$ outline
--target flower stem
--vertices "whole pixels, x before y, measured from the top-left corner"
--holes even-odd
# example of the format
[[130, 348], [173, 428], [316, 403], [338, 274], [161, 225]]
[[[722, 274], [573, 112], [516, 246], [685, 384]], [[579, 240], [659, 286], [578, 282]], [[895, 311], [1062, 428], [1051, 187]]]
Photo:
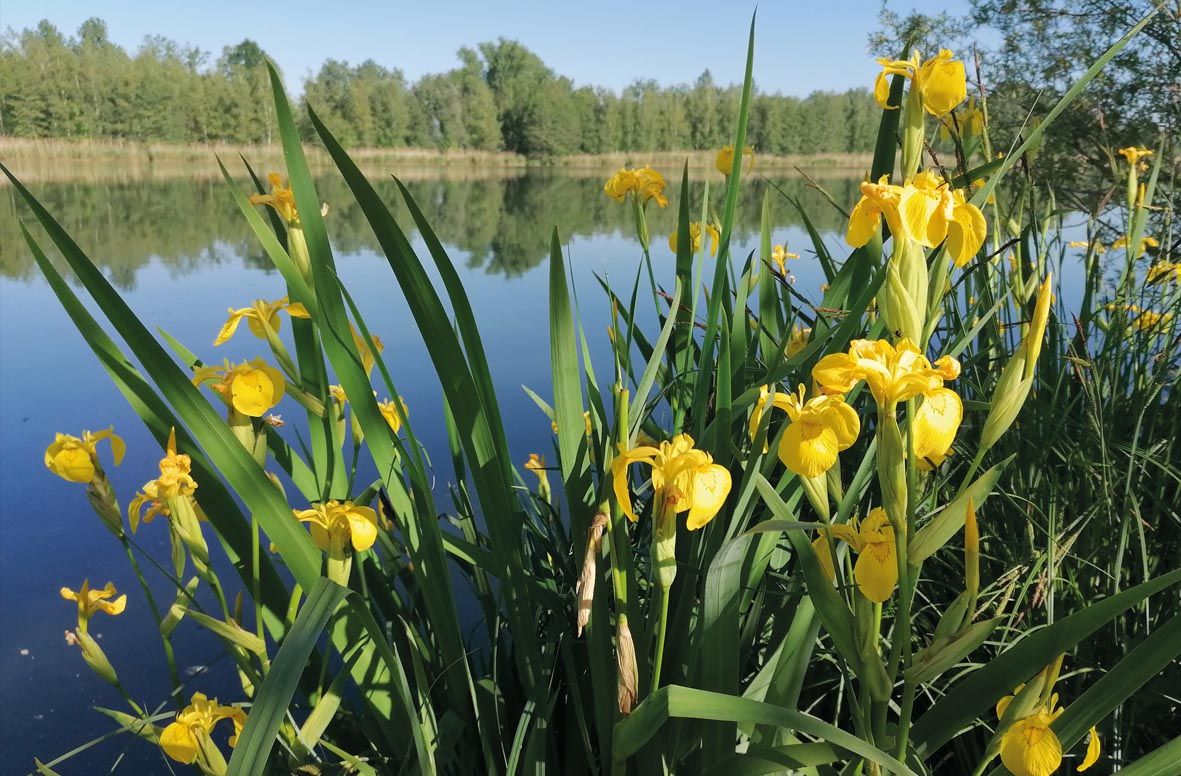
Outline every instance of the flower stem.
[[669, 589], [657, 585], [659, 600], [659, 609], [657, 631], [657, 640], [652, 682], [652, 693], [659, 689], [662, 670], [663, 659], [666, 637], [669, 602]]

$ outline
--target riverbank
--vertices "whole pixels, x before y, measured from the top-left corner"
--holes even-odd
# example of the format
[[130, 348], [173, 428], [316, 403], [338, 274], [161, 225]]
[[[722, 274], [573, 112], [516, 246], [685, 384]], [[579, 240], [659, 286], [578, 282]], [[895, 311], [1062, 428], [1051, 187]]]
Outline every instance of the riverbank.
[[[218, 156], [231, 168], [244, 156], [260, 172], [281, 167], [282, 151], [278, 145], [184, 144], [146, 143], [112, 140], [31, 139], [0, 137], [0, 159], [25, 182], [120, 182], [219, 178]], [[617, 152], [597, 155], [583, 154], [537, 160], [513, 153], [462, 150], [404, 149], [350, 149], [350, 155], [366, 174], [382, 175], [394, 172], [406, 180], [437, 179], [459, 180], [514, 177], [529, 169], [559, 168], [570, 174], [601, 175], [624, 166], [651, 165], [668, 173], [688, 161], [692, 177], [699, 178], [714, 170], [714, 152], [706, 151]], [[854, 177], [870, 166], [870, 154], [818, 154], [820, 155], [757, 156], [757, 170], [786, 172], [798, 167], [814, 177]], [[326, 173], [335, 169], [325, 151], [309, 148], [308, 157], [313, 173]], [[7, 179], [0, 179], [0, 186], [7, 185]]]

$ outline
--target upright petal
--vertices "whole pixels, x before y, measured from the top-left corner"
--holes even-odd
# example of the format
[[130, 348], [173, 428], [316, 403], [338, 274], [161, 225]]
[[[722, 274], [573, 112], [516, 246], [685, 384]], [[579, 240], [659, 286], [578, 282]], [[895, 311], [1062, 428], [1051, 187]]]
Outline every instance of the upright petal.
[[969, 203], [955, 205], [952, 211], [952, 218], [947, 227], [947, 249], [957, 267], [962, 267], [968, 263], [982, 247], [987, 236], [987, 225], [984, 215], [976, 206]]

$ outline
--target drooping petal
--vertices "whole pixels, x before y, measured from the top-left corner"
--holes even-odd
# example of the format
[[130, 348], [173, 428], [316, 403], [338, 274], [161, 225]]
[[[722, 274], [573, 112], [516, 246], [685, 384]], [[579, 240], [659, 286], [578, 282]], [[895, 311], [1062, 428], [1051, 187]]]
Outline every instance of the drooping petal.
[[260, 417], [268, 410], [276, 404], [274, 398], [276, 391], [274, 383], [266, 373], [258, 369], [250, 369], [236, 376], [232, 382], [231, 393], [233, 406], [238, 412], [251, 417]]
[[725, 467], [715, 463], [694, 469], [689, 494], [690, 507], [686, 520], [687, 530], [697, 530], [714, 518], [723, 506], [732, 486], [731, 475]]
[[214, 341], [214, 346], [219, 346], [230, 340], [234, 335], [242, 319], [253, 314], [253, 310], [250, 308], [236, 309], [229, 309], [229, 316], [226, 322], [219, 331]]
[[877, 203], [864, 196], [856, 204], [851, 213], [846, 235], [846, 241], [852, 248], [859, 248], [868, 243], [879, 230], [882, 212]]
[[955, 205], [952, 211], [952, 217], [947, 226], [947, 240], [946, 247], [957, 267], [963, 267], [975, 256], [982, 246], [987, 236], [987, 225], [984, 215], [976, 206], [969, 203]]
[[897, 584], [898, 574], [896, 550], [892, 533], [887, 540], [866, 542], [863, 534], [861, 547], [854, 569], [854, 575], [860, 591], [867, 598], [876, 603], [883, 603], [889, 599]]
[[908, 185], [903, 188], [899, 203], [899, 212], [905, 236], [926, 247], [933, 247], [938, 241], [932, 233], [931, 223], [941, 203], [940, 193], [936, 190]]
[[1050, 728], [1047, 719], [1048, 715], [1038, 713], [1015, 722], [1002, 736], [1001, 753], [1002, 764], [1015, 776], [1051, 776], [1058, 768], [1062, 759], [1062, 751], [1060, 741]]
[[199, 743], [193, 733], [188, 726], [179, 722], [173, 722], [164, 728], [159, 737], [159, 743], [164, 752], [172, 759], [185, 764], [191, 764], [196, 761], [199, 748]]
[[1085, 771], [1097, 762], [1101, 753], [1101, 747], [1100, 740], [1095, 727], [1089, 729], [1087, 750], [1083, 760], [1076, 769], [1079, 773]]
[[375, 543], [377, 536], [377, 518], [374, 510], [368, 507], [352, 505], [345, 514], [348, 521], [351, 541], [354, 550], [359, 551], [367, 550]]
[[860, 428], [859, 416], [855, 410], [840, 397], [825, 397], [821, 417], [823, 423], [835, 433], [838, 450], [845, 450], [855, 442], [859, 434]]
[[953, 443], [963, 417], [963, 405], [958, 395], [950, 389], [941, 388], [925, 395], [922, 404], [916, 412], [913, 430], [914, 436], [913, 444], [915, 455], [920, 459], [940, 459], [945, 456]]
[[832, 429], [817, 421], [800, 421], [791, 423], [782, 436], [778, 450], [779, 458], [790, 471], [805, 477], [816, 477], [825, 473], [836, 462], [838, 450], [837, 435]]

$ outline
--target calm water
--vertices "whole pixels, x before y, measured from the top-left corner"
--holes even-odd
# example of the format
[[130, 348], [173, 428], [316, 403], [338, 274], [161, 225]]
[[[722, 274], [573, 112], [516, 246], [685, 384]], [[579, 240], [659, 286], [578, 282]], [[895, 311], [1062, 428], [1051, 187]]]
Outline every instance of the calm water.
[[[62, 633], [75, 625], [73, 605], [60, 599], [58, 587], [112, 581], [130, 596], [126, 614], [114, 619], [97, 614], [91, 625], [131, 693], [152, 708], [163, 702], [168, 675], [153, 624], [119, 544], [104, 530], [86, 504], [83, 486], [64, 483], [45, 470], [41, 454], [56, 430], [71, 433], [114, 425], [129, 447], [122, 466], [109, 471], [123, 505], [154, 472], [160, 450], [102, 371], [25, 252], [16, 219], [28, 216], [9, 187], [0, 189], [0, 459], [0, 749], [0, 773], [30, 772], [34, 755], [47, 761], [115, 727], [91, 707], [124, 708], [117, 692], [92, 674]], [[610, 359], [602, 347], [609, 311], [594, 274], [629, 290], [640, 257], [627, 208], [602, 195], [600, 178], [533, 174], [462, 182], [419, 182], [410, 187], [459, 268], [485, 339], [514, 458], [522, 462], [533, 450], [552, 456], [549, 423], [521, 389], [524, 384], [549, 397], [547, 271], [549, 230], [557, 224], [569, 255], [585, 323], [602, 384], [610, 383]], [[108, 275], [149, 327], [162, 326], [208, 362], [270, 354], [244, 328], [232, 342], [214, 350], [211, 343], [229, 307], [284, 295], [281, 277], [271, 270], [221, 183], [175, 181], [104, 186], [85, 184], [34, 185], [34, 191]], [[386, 342], [385, 357], [409, 407], [416, 433], [439, 465], [435, 471], [441, 499], [451, 478], [439, 389], [422, 343], [391, 272], [360, 212], [339, 180], [320, 183], [339, 268], [372, 330]], [[189, 687], [235, 701], [242, 697], [217, 641], [190, 623], [176, 642], [178, 665], [197, 674]], [[119, 736], [94, 747], [58, 769], [64, 774], [101, 772], [115, 764], [125, 773], [168, 773], [160, 756], [144, 743]], [[809, 250], [810, 243], [792, 206], [777, 199], [775, 239], [805, 256], [792, 264], [799, 291], [815, 300], [823, 278]], [[800, 199], [839, 257], [840, 217], [814, 193], [793, 182], [775, 181]], [[734, 254], [743, 257], [756, 246], [761, 184], [746, 190]], [[663, 211], [652, 216], [654, 266], [659, 282], [671, 287], [672, 257], [665, 242], [674, 214]], [[159, 521], [142, 529], [136, 540], [162, 560], [167, 558], [167, 528]], [[852, 202], [855, 183], [835, 180], [828, 185], [838, 201]], [[152, 582], [161, 599], [167, 598], [168, 582], [157, 575]], [[287, 401], [276, 410], [301, 419], [300, 407]], [[392, 185], [379, 184], [388, 202], [397, 199]]]

